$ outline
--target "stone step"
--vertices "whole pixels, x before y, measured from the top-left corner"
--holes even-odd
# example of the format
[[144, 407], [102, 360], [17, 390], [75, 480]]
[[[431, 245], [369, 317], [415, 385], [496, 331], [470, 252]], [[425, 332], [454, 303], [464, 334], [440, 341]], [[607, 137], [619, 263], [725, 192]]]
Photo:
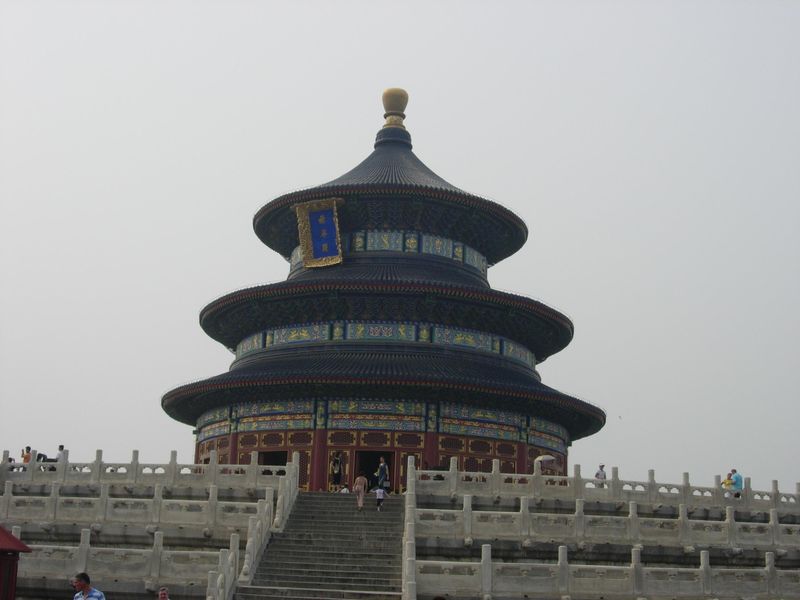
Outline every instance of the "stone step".
[[[277, 556], [305, 561], [320, 560], [348, 559], [353, 560], [385, 560], [396, 559], [402, 549], [399, 544], [395, 551], [385, 546], [354, 546], [343, 548], [337, 545], [322, 546], [305, 544], [277, 544], [268, 548], [267, 552], [271, 552], [270, 557]], [[268, 563], [271, 559], [265, 559]]]
[[374, 592], [359, 590], [340, 590], [318, 589], [308, 587], [298, 588], [289, 588], [282, 586], [240, 586], [236, 593], [235, 598], [239, 600], [262, 600], [285, 599], [290, 598], [294, 600], [317, 600], [321, 598], [333, 600], [400, 600], [401, 594], [397, 592], [390, 592], [384, 591]]
[[281, 563], [270, 563], [270, 565], [258, 569], [253, 576], [257, 578], [272, 575], [305, 575], [313, 572], [314, 576], [327, 575], [334, 575], [345, 573], [356, 575], [370, 575], [377, 578], [383, 577], [398, 578], [402, 575], [402, 569], [400, 565], [364, 565], [355, 563], [344, 565], [338, 563], [327, 568], [323, 566], [316, 566], [311, 569], [299, 565], [295, 562], [283, 562]]
[[292, 588], [305, 587], [334, 590], [349, 589], [371, 591], [401, 591], [401, 579], [379, 580], [375, 578], [361, 577], [336, 577], [324, 578], [302, 577], [269, 577], [265, 578], [254, 578], [252, 584], [256, 586], [282, 586]]

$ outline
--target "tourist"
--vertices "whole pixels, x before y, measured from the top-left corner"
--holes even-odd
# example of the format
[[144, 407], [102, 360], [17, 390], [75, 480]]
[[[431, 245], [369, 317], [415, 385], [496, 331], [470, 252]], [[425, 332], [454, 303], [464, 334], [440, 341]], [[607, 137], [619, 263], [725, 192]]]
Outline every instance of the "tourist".
[[357, 502], [357, 510], [362, 512], [364, 500], [366, 490], [367, 492], [368, 482], [363, 472], [360, 472], [358, 476], [354, 481], [353, 492], [355, 493]]
[[377, 507], [377, 511], [382, 511], [382, 505], [386, 496], [386, 492], [383, 487], [379, 487], [375, 489]]
[[65, 453], [64, 444], [59, 444], [56, 458], [56, 462], [60, 463], [65, 461]]
[[100, 600], [105, 600], [104, 593], [95, 588], [91, 587], [89, 575], [83, 571], [75, 575], [71, 580], [71, 585], [76, 592], [74, 596], [73, 600], [85, 600], [89, 599]]
[[389, 487], [389, 469], [388, 465], [385, 460], [384, 456], [380, 456], [378, 468], [374, 475], [377, 477], [377, 488], [382, 489]]
[[31, 452], [31, 448], [30, 446], [26, 446], [24, 450], [21, 451], [21, 456], [23, 464], [27, 464], [30, 463], [32, 456]]
[[726, 477], [726, 478], [722, 480], [721, 485], [723, 489], [727, 491], [731, 489], [733, 485], [732, 477], [732, 473], [730, 472], [729, 472]]
[[158, 591], [158, 599], [161, 600], [169, 600], [169, 595], [168, 588], [166, 587], [161, 587]]
[[597, 488], [601, 488], [605, 487], [605, 483], [604, 483], [607, 478], [607, 474], [604, 470], [604, 464], [600, 464], [598, 470], [595, 474], [595, 479], [598, 480]]
[[341, 458], [341, 453], [337, 451], [333, 455], [330, 462], [330, 471], [334, 492], [339, 491], [341, 480], [342, 463]]
[[730, 473], [731, 484], [731, 488], [734, 492], [734, 497], [738, 498], [741, 497], [741, 492], [743, 489], [743, 479], [741, 475], [737, 471], [734, 467]]
[[348, 494], [351, 492], [347, 483], [345, 483], [339, 491], [339, 493]]

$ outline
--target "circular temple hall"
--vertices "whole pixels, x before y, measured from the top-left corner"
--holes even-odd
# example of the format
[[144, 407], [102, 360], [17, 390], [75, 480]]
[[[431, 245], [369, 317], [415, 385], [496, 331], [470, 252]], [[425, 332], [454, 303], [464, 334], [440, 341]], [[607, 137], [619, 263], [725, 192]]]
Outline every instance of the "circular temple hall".
[[161, 400], [169, 416], [196, 429], [196, 462], [207, 462], [213, 450], [221, 463], [248, 464], [256, 451], [259, 464], [284, 464], [295, 450], [300, 456], [300, 483], [305, 490], [330, 489], [334, 482], [333, 463], [341, 465], [341, 483], [351, 484], [360, 471], [371, 476], [383, 456], [388, 465], [391, 489], [404, 489], [407, 458], [412, 455], [423, 469], [446, 468], [455, 456], [462, 471], [490, 471], [496, 458], [503, 473], [531, 473], [537, 456], [546, 458], [542, 471], [566, 475], [568, 449], [573, 441], [597, 432], [606, 422], [603, 410], [544, 385], [536, 367], [571, 341], [574, 327], [567, 317], [538, 301], [490, 289], [486, 269], [520, 250], [529, 232], [521, 219], [501, 205], [466, 192], [441, 179], [417, 158], [404, 123], [408, 94], [395, 87], [384, 92], [385, 123], [376, 136], [373, 152], [352, 170], [330, 182], [281, 196], [265, 205], [254, 217], [254, 231], [261, 241], [289, 261], [287, 281], [235, 291], [212, 302], [200, 312], [202, 330], [236, 354], [228, 372], [169, 391]]

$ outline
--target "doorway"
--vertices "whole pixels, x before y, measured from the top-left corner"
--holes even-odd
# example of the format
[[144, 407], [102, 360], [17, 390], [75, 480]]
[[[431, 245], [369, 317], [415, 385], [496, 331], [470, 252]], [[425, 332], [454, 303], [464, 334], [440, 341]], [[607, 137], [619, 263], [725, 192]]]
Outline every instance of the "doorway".
[[392, 482], [396, 481], [393, 465], [393, 459], [394, 453], [390, 451], [356, 451], [354, 475], [361, 473], [368, 479], [370, 490], [377, 485], [377, 478], [374, 473], [378, 470], [379, 460], [382, 455], [388, 465], [389, 473], [390, 490], [395, 488]]
[[258, 452], [258, 465], [284, 466], [287, 464], [288, 451], [269, 451], [267, 452]]

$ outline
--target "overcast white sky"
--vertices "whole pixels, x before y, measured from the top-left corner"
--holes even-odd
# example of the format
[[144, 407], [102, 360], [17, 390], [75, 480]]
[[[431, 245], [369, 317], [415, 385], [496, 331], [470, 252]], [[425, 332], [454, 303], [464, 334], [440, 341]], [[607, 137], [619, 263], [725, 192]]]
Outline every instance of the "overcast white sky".
[[127, 460], [134, 447], [149, 461], [166, 461], [173, 447], [185, 463], [193, 457], [191, 428], [172, 421], [160, 408], [160, 395], [177, 385], [224, 372], [232, 355], [200, 331], [197, 314], [203, 305], [233, 289], [286, 279], [288, 266], [252, 234], [251, 216], [267, 201], [285, 192], [331, 180], [364, 159], [382, 122], [381, 90], [402, 86], [410, 92], [407, 122], [417, 155], [435, 172], [461, 188], [498, 201], [521, 215], [532, 232], [524, 249], [489, 271], [493, 287], [538, 298], [573, 318], [577, 332], [571, 346], [539, 367], [545, 383], [605, 408], [609, 422], [599, 434], [573, 444], [570, 458], [592, 474], [599, 460], [620, 467], [622, 476], [677, 481], [684, 470], [703, 483], [735, 466], [762, 489], [778, 478], [782, 489], [794, 490], [798, 475], [800, 292], [800, 115], [800, 2], [336, 2], [188, 1], [0, 2], [0, 446], [17, 454], [26, 443], [54, 455], [57, 443], [66, 443], [74, 460], [91, 459], [100, 447], [110, 460]]

